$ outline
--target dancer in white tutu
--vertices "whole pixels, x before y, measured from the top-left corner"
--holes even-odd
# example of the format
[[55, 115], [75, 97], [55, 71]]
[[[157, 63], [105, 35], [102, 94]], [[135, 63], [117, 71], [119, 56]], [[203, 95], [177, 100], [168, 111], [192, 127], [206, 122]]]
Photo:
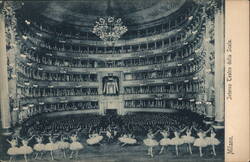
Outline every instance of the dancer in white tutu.
[[66, 136], [62, 135], [60, 137], [60, 141], [59, 141], [56, 143], [58, 147], [59, 150], [62, 150], [64, 158], [66, 159], [67, 158], [66, 153], [66, 148], [67, 150], [70, 146], [69, 142], [65, 141], [68, 139]]
[[208, 145], [211, 145], [212, 147], [214, 157], [215, 156], [216, 156], [215, 146], [220, 144], [220, 142], [216, 137], [215, 138], [216, 134], [213, 129], [214, 128], [211, 128], [210, 135], [210, 137], [206, 137], [205, 140], [207, 141]]
[[149, 147], [148, 150], [148, 156], [149, 154], [152, 158], [153, 156], [153, 147], [158, 146], [158, 142], [152, 138], [154, 138], [154, 136], [160, 131], [158, 131], [154, 133], [153, 134], [152, 130], [149, 130], [148, 134], [147, 135], [147, 139], [144, 139], [143, 141], [145, 145]]
[[128, 134], [124, 134], [123, 136], [118, 138], [118, 140], [123, 144], [121, 145], [122, 147], [128, 144], [129, 145], [135, 144], [137, 141], [132, 134], [126, 135]]
[[18, 155], [18, 146], [17, 148], [18, 141], [16, 137], [12, 137], [12, 138], [9, 142], [8, 138], [6, 141], [12, 146], [7, 150], [7, 153], [10, 157], [9, 161], [11, 162], [15, 155]]
[[93, 133], [89, 135], [89, 137], [86, 142], [90, 145], [94, 145], [97, 144], [102, 141], [103, 137], [104, 136], [102, 136], [97, 133], [93, 132]]
[[45, 145], [41, 142], [43, 142], [43, 138], [40, 136], [36, 136], [38, 137], [35, 137], [37, 143], [33, 146], [33, 148], [36, 152], [35, 158], [36, 160], [39, 155], [39, 153], [42, 155], [40, 155], [42, 159], [43, 152], [45, 151]]
[[200, 129], [201, 130], [197, 130], [194, 126], [193, 128], [196, 130], [198, 138], [196, 138], [193, 145], [197, 147], [199, 147], [200, 157], [204, 156], [203, 155], [202, 148], [208, 146], [207, 140], [205, 139], [206, 135], [210, 130], [212, 128], [210, 128], [206, 131], [204, 133], [204, 131]]
[[179, 154], [178, 146], [183, 144], [184, 143], [183, 139], [180, 138], [180, 134], [185, 131], [187, 127], [184, 128], [184, 129], [177, 131], [179, 130], [175, 130], [174, 133], [174, 138], [171, 139], [171, 145], [175, 145], [176, 155], [177, 157]]
[[163, 153], [163, 152], [165, 148], [166, 147], [171, 144], [171, 140], [167, 137], [169, 137], [169, 130], [164, 130], [160, 132], [163, 137], [160, 141], [160, 145], [162, 146], [160, 151], [159, 154]]
[[18, 148], [18, 154], [23, 155], [24, 155], [24, 158], [26, 162], [28, 161], [27, 155], [31, 154], [33, 151], [33, 150], [29, 145], [28, 147], [28, 143], [33, 137], [34, 136], [30, 137], [30, 138], [26, 140], [27, 139], [23, 139], [19, 137], [17, 138], [21, 139], [22, 146]]
[[48, 140], [49, 138], [49, 142], [46, 144], [45, 145], [45, 151], [49, 151], [50, 153], [51, 159], [54, 160], [54, 158], [53, 151], [54, 151], [58, 150], [58, 146], [55, 142], [54, 144], [54, 140], [52, 136], [53, 135], [49, 135]]
[[122, 145], [120, 146], [124, 146], [124, 139], [129, 137], [128, 136], [127, 134], [123, 134], [122, 136], [118, 138], [118, 139]]
[[192, 131], [192, 126], [186, 130], [186, 135], [184, 135], [180, 138], [183, 140], [183, 143], [188, 145], [187, 148], [188, 151], [191, 155], [192, 153], [192, 148], [191, 144], [193, 144], [195, 140], [195, 139], [192, 135], [191, 137]]
[[73, 134], [73, 136], [72, 134], [70, 138], [72, 142], [73, 143], [71, 143], [69, 148], [72, 152], [71, 153], [70, 158], [73, 158], [74, 151], [75, 153], [75, 157], [77, 160], [79, 151], [80, 150], [84, 148], [82, 144], [79, 142], [78, 143], [78, 139], [77, 134]]

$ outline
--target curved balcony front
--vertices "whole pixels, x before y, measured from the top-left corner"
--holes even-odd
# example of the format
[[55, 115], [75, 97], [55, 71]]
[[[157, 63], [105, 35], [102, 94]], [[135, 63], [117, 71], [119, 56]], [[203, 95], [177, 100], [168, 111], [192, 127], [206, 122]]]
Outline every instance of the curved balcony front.
[[20, 101], [20, 105], [24, 105], [31, 104], [38, 105], [42, 103], [42, 104], [47, 103], [63, 103], [72, 102], [89, 101], [98, 101], [99, 99], [98, 95], [89, 96], [91, 95], [87, 96], [69, 96], [53, 97], [45, 97], [29, 98], [24, 98]]
[[[116, 67], [142, 66], [146, 66], [152, 64], [166, 63], [168, 62], [179, 61], [190, 57], [194, 55], [200, 55], [201, 50], [202, 38], [199, 38], [198, 42], [196, 41], [191, 44], [185, 45], [183, 47], [179, 48], [174, 51], [169, 51], [166, 53], [160, 53], [153, 55], [144, 55], [142, 58], [140, 54], [140, 56], [130, 58], [123, 57], [120, 55], [121, 57], [117, 57], [114, 59], [110, 59], [109, 61], [109, 57], [103, 57], [89, 58], [85, 58], [79, 57], [81, 58], [73, 57], [69, 58], [66, 54], [60, 56], [49, 53], [44, 54], [45, 51], [36, 52], [34, 49], [29, 50], [25, 49], [25, 54], [21, 54], [24, 56], [28, 59], [33, 62], [50, 65], [57, 65], [61, 67], [76, 67], [103, 68], [107, 67], [111, 68]], [[96, 55], [91, 55], [94, 56]]]
[[127, 67], [125, 71], [123, 67], [107, 68], [68, 68], [70, 67], [64, 68], [66, 67], [51, 66], [35, 63], [33, 63], [25, 59], [20, 59], [20, 62], [25, 65], [29, 66], [32, 68], [41, 68], [45, 71], [58, 71], [56, 72], [65, 71], [71, 73], [91, 72], [103, 72], [107, 71], [118, 72], [129, 72], [138, 71], [153, 70], [157, 70], [177, 67], [185, 65], [195, 61], [201, 61], [202, 59], [202, 57], [198, 56], [193, 56], [184, 60], [175, 62], [165, 63], [160, 64], [143, 66], [133, 67]]

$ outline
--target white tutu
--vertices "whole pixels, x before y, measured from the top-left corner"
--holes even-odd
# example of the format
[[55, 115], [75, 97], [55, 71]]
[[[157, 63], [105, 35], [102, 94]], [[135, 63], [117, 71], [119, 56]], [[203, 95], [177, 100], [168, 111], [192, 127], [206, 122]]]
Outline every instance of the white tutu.
[[22, 146], [18, 148], [17, 153], [23, 155], [27, 154], [31, 154], [33, 151], [31, 147], [29, 146]]
[[65, 149], [69, 148], [70, 144], [68, 142], [60, 141], [58, 142], [57, 143], [58, 149]]
[[217, 138], [211, 137], [206, 137], [205, 139], [208, 145], [219, 145], [220, 143], [220, 142]]
[[103, 136], [95, 136], [97, 137], [93, 137], [86, 140], [88, 141], [86, 141], [89, 145], [93, 145], [99, 143], [103, 138]]
[[118, 140], [123, 143], [126, 143], [124, 141], [126, 140], [123, 140], [127, 137], [119, 137]]
[[43, 144], [35, 144], [34, 146], [34, 150], [37, 151], [44, 151], [45, 149], [45, 145]]
[[183, 139], [182, 139], [178, 137], [175, 137], [171, 139], [171, 145], [182, 145], [184, 143]]
[[47, 143], [45, 146], [45, 150], [48, 151], [53, 151], [58, 149], [58, 145], [55, 143]]
[[182, 139], [184, 143], [194, 143], [195, 139], [194, 137], [190, 136], [182, 136], [181, 139]]
[[157, 144], [159, 143], [155, 140], [151, 139], [147, 138], [149, 139], [144, 139], [143, 141], [145, 145], [152, 147], [159, 145]]
[[199, 147], [206, 147], [208, 144], [206, 140], [202, 138], [199, 138], [195, 139], [195, 140], [193, 145]]
[[168, 138], [164, 138], [160, 140], [160, 145], [165, 146], [170, 145], [171, 144], [171, 140]]
[[8, 149], [7, 154], [10, 155], [17, 155], [19, 150], [18, 151], [18, 147], [12, 147]]
[[71, 142], [69, 149], [72, 150], [79, 150], [83, 149], [83, 145], [81, 143], [77, 142], [73, 142], [72, 144]]
[[130, 144], [134, 144], [138, 141], [137, 140], [133, 138], [121, 137], [117, 139], [119, 140], [119, 141], [123, 143]]

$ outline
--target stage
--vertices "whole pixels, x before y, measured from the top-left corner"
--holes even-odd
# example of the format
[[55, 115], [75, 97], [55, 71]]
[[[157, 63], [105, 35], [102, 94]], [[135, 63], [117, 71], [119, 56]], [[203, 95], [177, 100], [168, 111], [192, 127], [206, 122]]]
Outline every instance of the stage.
[[[136, 162], [151, 162], [160, 161], [164, 162], [168, 161], [175, 162], [201, 162], [205, 161], [210, 162], [208, 161], [215, 162], [222, 162], [224, 158], [223, 147], [223, 143], [216, 147], [217, 156], [212, 156], [212, 149], [208, 148], [204, 149], [204, 157], [199, 157], [199, 152], [198, 148], [193, 147], [193, 155], [189, 154], [184, 146], [179, 147], [180, 149], [180, 155], [177, 157], [175, 154], [175, 150], [174, 146], [170, 146], [165, 152], [159, 155], [160, 150], [159, 146], [154, 148], [154, 157], [152, 158], [147, 155], [147, 149], [145, 145], [141, 144], [133, 146], [126, 146], [122, 147], [117, 143], [113, 143], [111, 144], [104, 144], [96, 146], [88, 146], [84, 144], [85, 148], [79, 152], [79, 159], [63, 159], [63, 155], [61, 151], [56, 151], [54, 155], [55, 159], [54, 161], [67, 162], [71, 161], [94, 162], [92, 161], [101, 162], [117, 162], [115, 161], [124, 162], [129, 162], [127, 161]], [[31, 156], [29, 156], [29, 162], [41, 161], [52, 161], [49, 153], [47, 153], [42, 160], [38, 159], [37, 160], [31, 159], [30, 160]], [[9, 160], [7, 155], [1, 152], [1, 160]], [[24, 161], [22, 156], [18, 156], [16, 161]], [[67, 156], [69, 157], [70, 152], [67, 152]]]

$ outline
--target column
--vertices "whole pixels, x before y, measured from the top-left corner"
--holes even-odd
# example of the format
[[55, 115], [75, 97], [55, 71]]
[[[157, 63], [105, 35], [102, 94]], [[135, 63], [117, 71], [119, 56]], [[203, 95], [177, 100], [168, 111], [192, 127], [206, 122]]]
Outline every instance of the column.
[[215, 120], [214, 127], [217, 128], [224, 128], [224, 109], [225, 105], [224, 96], [224, 49], [224, 23], [223, 9], [221, 8], [222, 9], [218, 10], [215, 16], [215, 84], [214, 82], [215, 88]]
[[1, 12], [0, 14], [0, 75], [0, 99], [1, 117], [2, 124], [1, 122], [1, 126], [3, 130], [3, 134], [7, 134], [6, 135], [10, 134], [9, 129], [11, 126], [11, 119], [10, 112], [9, 99], [8, 80], [7, 64], [6, 45], [5, 26], [5, 18], [3, 14]]
[[[205, 62], [203, 65], [204, 81], [205, 94], [204, 97], [205, 105], [204, 103], [205, 109], [205, 114], [206, 114], [204, 122], [207, 124], [213, 124], [215, 117], [215, 113], [214, 108], [215, 110], [215, 104], [213, 100], [215, 82], [214, 79], [215, 75], [212, 73], [211, 72], [211, 68], [210, 64], [213, 63], [214, 60], [210, 60], [211, 55], [209, 54], [212, 52], [214, 52], [214, 45], [212, 44], [208, 41], [203, 41], [204, 50], [206, 51], [207, 55], [204, 56]], [[210, 37], [210, 32], [209, 34], [210, 29], [214, 28], [211, 24], [211, 22], [207, 20], [206, 27], [207, 28], [204, 35], [206, 39]], [[206, 15], [205, 12], [204, 14]]]
[[[214, 85], [214, 79], [213, 81], [214, 76], [215, 75], [213, 75], [209, 72], [210, 73], [206, 73], [205, 81], [204, 85], [205, 89], [205, 93], [204, 100], [206, 103], [204, 104], [206, 111], [206, 115], [205, 120], [204, 120], [206, 124], [212, 124], [215, 118], [214, 111], [215, 113], [214, 109], [217, 107], [215, 106], [214, 105], [212, 100], [213, 92], [213, 87], [217, 85]], [[215, 98], [215, 104], [216, 102], [217, 98], [216, 100]], [[206, 67], [205, 68], [206, 70]]]

